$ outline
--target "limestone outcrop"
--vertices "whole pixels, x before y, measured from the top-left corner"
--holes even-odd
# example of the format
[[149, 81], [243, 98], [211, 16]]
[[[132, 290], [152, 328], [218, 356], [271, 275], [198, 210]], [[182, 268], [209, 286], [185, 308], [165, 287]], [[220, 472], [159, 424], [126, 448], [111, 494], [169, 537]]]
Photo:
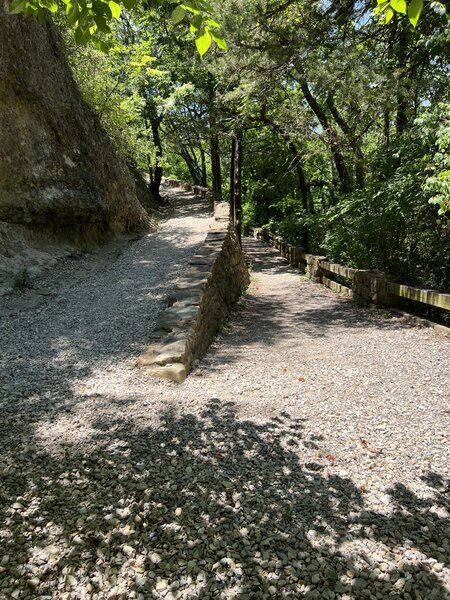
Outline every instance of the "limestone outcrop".
[[32, 19], [17, 15], [9, 15], [0, 7], [0, 223], [7, 224], [8, 236], [13, 239], [15, 226], [20, 228], [21, 239], [24, 239], [23, 226], [32, 232], [35, 240], [39, 232], [74, 242], [96, 242], [109, 233], [119, 234], [126, 231], [145, 229], [149, 224], [148, 215], [139, 201], [134, 178], [117, 153], [95, 114], [82, 99], [64, 57], [58, 31], [49, 23], [41, 25]]

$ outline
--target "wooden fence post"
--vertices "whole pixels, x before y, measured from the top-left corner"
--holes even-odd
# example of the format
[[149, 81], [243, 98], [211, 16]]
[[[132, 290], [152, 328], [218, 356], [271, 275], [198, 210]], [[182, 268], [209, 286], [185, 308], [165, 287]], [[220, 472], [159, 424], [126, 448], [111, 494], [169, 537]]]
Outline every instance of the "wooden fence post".
[[322, 275], [323, 273], [321, 267], [321, 261], [325, 261], [327, 257], [323, 256], [307, 255], [306, 259], [307, 265], [306, 269], [306, 273], [314, 283], [321, 283], [322, 279]]

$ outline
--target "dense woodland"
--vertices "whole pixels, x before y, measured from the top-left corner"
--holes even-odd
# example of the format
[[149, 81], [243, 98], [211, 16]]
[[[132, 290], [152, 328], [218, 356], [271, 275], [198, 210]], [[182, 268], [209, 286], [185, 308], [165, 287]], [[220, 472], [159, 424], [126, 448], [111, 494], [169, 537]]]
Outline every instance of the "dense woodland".
[[[47, 3], [66, 40], [67, 56], [81, 89], [132, 168], [147, 173], [152, 191], [157, 199], [162, 175], [209, 186], [227, 198], [234, 172], [232, 156], [237, 146], [241, 150], [243, 223], [268, 227], [316, 254], [322, 254], [345, 265], [389, 271], [405, 282], [445, 290], [450, 287], [450, 22], [444, 3], [396, 0], [374, 3], [364, 1], [234, 0], [177, 3], [128, 0], [124, 7], [112, 2], [97, 5], [97, 14], [89, 16], [85, 3], [66, 3], [66, 15]], [[92, 18], [93, 27], [83, 30], [83, 18]]]

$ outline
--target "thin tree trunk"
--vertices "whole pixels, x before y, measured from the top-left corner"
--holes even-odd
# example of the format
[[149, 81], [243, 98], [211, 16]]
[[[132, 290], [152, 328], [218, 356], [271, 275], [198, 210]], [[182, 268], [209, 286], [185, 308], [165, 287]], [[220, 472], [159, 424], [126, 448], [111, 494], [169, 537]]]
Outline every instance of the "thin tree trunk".
[[324, 111], [316, 99], [310, 91], [308, 83], [300, 68], [299, 71], [299, 78], [300, 86], [306, 101], [317, 118], [329, 140], [330, 150], [343, 191], [347, 192], [351, 191], [352, 186], [348, 170], [338, 144], [337, 139], [337, 134], [331, 126]]
[[201, 175], [196, 160], [191, 156], [189, 152], [186, 148], [182, 148], [180, 152], [180, 156], [182, 157], [185, 162], [190, 174], [192, 181], [194, 185], [202, 185], [201, 180]]
[[[290, 138], [289, 134], [285, 132], [281, 126], [267, 117], [264, 109], [261, 115], [261, 119], [263, 122], [271, 127], [282, 137], [293, 157], [299, 190], [302, 202], [302, 207], [306, 215], [309, 213], [309, 197], [305, 174], [301, 162], [301, 158], [296, 145]], [[302, 243], [305, 250], [309, 250], [309, 234], [307, 226], [303, 224], [302, 229]]]
[[156, 117], [151, 117], [150, 119], [153, 141], [156, 148], [156, 163], [151, 175], [150, 188], [152, 194], [157, 202], [162, 203], [162, 198], [160, 194], [160, 187], [163, 174], [163, 169], [161, 166], [161, 160], [163, 155], [163, 151], [160, 133], [160, 128], [161, 120]]
[[212, 180], [212, 187], [213, 191], [220, 197], [222, 193], [222, 177], [221, 170], [220, 149], [218, 136], [214, 132], [210, 139], [211, 162]]
[[243, 134], [241, 128], [237, 133], [235, 138], [234, 153], [234, 222], [240, 245], [242, 244], [241, 240], [242, 234], [242, 176], [243, 154]]
[[210, 143], [211, 163], [212, 185], [213, 190], [220, 198], [222, 193], [222, 182], [221, 163], [219, 139], [217, 132], [217, 118], [215, 102], [216, 92], [216, 86], [215, 79], [212, 73], [208, 73], [208, 79], [209, 115]]
[[235, 180], [235, 166], [236, 144], [236, 140], [234, 136], [231, 141], [231, 148], [230, 171], [230, 211], [232, 218], [234, 224], [235, 221], [235, 198], [234, 194]]
[[390, 145], [390, 112], [387, 106], [384, 110], [383, 119], [383, 139], [385, 147]]
[[[309, 212], [308, 191], [305, 174], [301, 164], [300, 159], [296, 146], [291, 142], [289, 142], [288, 146], [294, 158], [297, 178], [302, 200], [302, 208], [306, 216]], [[302, 244], [305, 250], [309, 251], [309, 233], [307, 225], [303, 222], [301, 231], [302, 235]]]
[[364, 189], [365, 185], [364, 156], [361, 147], [356, 138], [356, 132], [354, 127], [351, 127], [343, 117], [335, 105], [333, 95], [329, 93], [326, 100], [327, 105], [336, 122], [346, 136], [355, 158], [355, 176], [357, 187], [360, 189]]
[[[408, 95], [406, 91], [407, 81], [404, 74], [397, 79], [397, 103], [396, 126], [396, 136], [399, 138], [406, 129], [408, 125], [407, 108], [408, 110]], [[397, 63], [402, 72], [404, 73], [407, 45], [407, 38], [405, 30], [403, 26], [400, 31], [398, 41], [396, 45]]]
[[207, 180], [206, 161], [205, 152], [201, 143], [199, 143], [200, 154], [201, 158], [201, 184], [203, 187], [207, 187]]
[[230, 186], [230, 210], [233, 224], [235, 227], [240, 243], [241, 243], [241, 230], [242, 214], [241, 191], [242, 157], [242, 131], [239, 131], [232, 139], [231, 151]]

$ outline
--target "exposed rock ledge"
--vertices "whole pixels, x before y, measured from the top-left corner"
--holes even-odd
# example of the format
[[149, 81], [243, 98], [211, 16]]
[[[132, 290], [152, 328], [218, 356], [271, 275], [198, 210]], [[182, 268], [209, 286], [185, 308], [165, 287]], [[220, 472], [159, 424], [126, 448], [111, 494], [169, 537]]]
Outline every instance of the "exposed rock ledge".
[[[167, 379], [181, 383], [185, 380], [195, 360], [203, 356], [222, 322], [249, 282], [249, 275], [235, 229], [230, 220], [229, 204], [217, 201], [214, 205], [215, 224], [209, 231], [201, 248], [191, 260], [183, 277], [178, 283], [173, 296], [173, 304], [160, 315], [154, 335], [155, 341], [138, 360], [138, 366], [145, 368], [152, 376]], [[185, 189], [191, 190], [213, 200], [212, 194], [204, 188], [184, 184]]]
[[116, 151], [93, 111], [82, 99], [65, 59], [58, 33], [50, 22], [41, 25], [34, 19], [6, 13], [0, 1], [0, 289], [7, 289], [26, 272], [29, 277], [49, 265], [65, 251], [55, 241], [95, 244], [111, 234], [147, 229], [149, 225], [148, 215], [140, 203], [141, 189], [136, 189], [135, 179]]

